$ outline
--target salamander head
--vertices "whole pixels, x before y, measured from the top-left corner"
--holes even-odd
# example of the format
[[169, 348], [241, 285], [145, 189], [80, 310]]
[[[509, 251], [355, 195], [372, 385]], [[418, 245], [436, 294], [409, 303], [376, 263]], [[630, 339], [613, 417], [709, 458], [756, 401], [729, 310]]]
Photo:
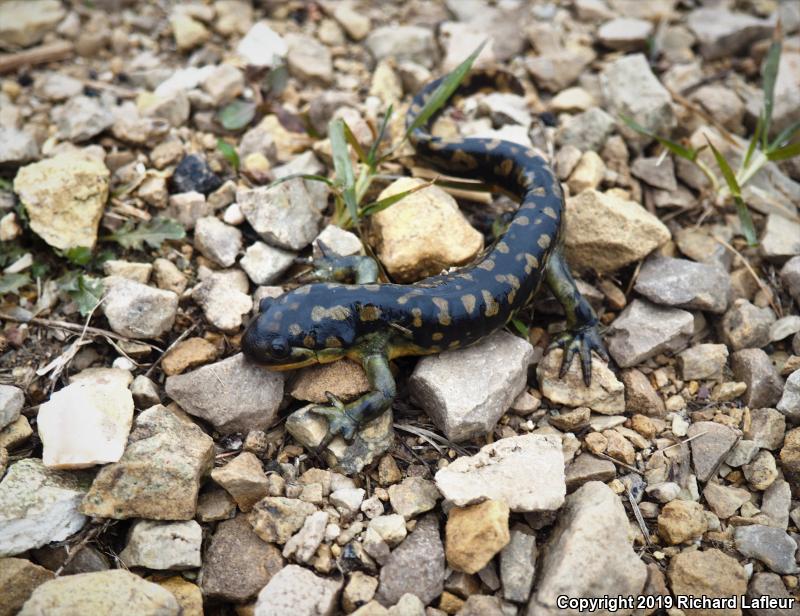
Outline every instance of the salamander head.
[[293, 291], [278, 298], [264, 298], [259, 305], [259, 313], [248, 325], [242, 338], [242, 350], [248, 358], [273, 370], [290, 370], [318, 363], [328, 363], [344, 356], [344, 350], [339, 338], [328, 331], [329, 327], [326, 323], [314, 318], [319, 315], [314, 312], [317, 308], [308, 309], [309, 303]]

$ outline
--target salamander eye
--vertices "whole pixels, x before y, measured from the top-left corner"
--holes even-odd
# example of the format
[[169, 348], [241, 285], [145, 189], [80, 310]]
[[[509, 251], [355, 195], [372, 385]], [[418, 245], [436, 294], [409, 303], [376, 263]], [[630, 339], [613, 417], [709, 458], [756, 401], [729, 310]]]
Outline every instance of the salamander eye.
[[271, 355], [277, 359], [282, 359], [288, 357], [290, 353], [290, 346], [288, 340], [283, 337], [276, 337], [270, 342]]

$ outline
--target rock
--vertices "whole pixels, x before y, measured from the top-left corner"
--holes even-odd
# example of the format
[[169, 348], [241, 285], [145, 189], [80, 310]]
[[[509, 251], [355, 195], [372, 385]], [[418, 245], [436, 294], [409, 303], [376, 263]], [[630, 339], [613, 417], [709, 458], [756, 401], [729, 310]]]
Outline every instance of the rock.
[[62, 21], [67, 13], [61, 3], [56, 0], [10, 0], [0, 5], [0, 47], [5, 48], [29, 47], [38, 43]]
[[799, 305], [800, 303], [800, 256], [794, 257], [788, 260], [780, 271], [780, 279], [784, 286]]
[[737, 550], [747, 557], [758, 559], [773, 571], [780, 574], [792, 574], [798, 571], [795, 555], [797, 547], [793, 539], [783, 530], [776, 528], [755, 524], [737, 527], [735, 531], [735, 540]]
[[335, 613], [339, 595], [343, 582], [321, 577], [302, 567], [295, 565], [287, 565], [273, 576], [259, 594], [255, 606], [254, 616], [279, 616], [288, 612], [300, 616], [331, 616]]
[[360, 239], [353, 233], [346, 231], [335, 225], [329, 224], [320, 233], [312, 243], [313, 250], [315, 256], [322, 256], [319, 246], [319, 242], [322, 242], [334, 252], [339, 255], [346, 256], [357, 255], [363, 253], [363, 247]]
[[630, 411], [648, 416], [663, 416], [666, 411], [665, 406], [663, 401], [651, 384], [648, 378], [641, 371], [634, 369], [629, 369], [622, 372], [621, 377], [625, 390], [626, 409]]
[[502, 550], [500, 554], [500, 575], [502, 582], [503, 597], [508, 601], [523, 603], [527, 601], [530, 595], [534, 580], [537, 555], [536, 540], [536, 535], [523, 529], [511, 529], [509, 542]]
[[[541, 571], [536, 590], [527, 608], [527, 616], [563, 614], [557, 604], [557, 597], [564, 595], [570, 597], [639, 594], [644, 587], [648, 569], [633, 551], [628, 538], [628, 520], [619, 498], [606, 485], [593, 481], [586, 484], [568, 498], [559, 516], [559, 520], [549, 540], [540, 563]], [[618, 614], [630, 614], [632, 610], [621, 610]]]
[[649, 21], [630, 17], [618, 17], [603, 24], [597, 31], [597, 37], [602, 44], [612, 49], [624, 51], [631, 51], [644, 48], [647, 40], [652, 34], [653, 26]]
[[707, 520], [702, 506], [696, 502], [680, 500], [673, 500], [664, 506], [658, 518], [658, 533], [669, 545], [677, 545], [701, 537], [708, 527]]
[[770, 525], [787, 531], [789, 521], [791, 504], [791, 489], [788, 483], [781, 479], [777, 479], [765, 490], [762, 499], [761, 512], [769, 517], [773, 523]]
[[235, 263], [237, 255], [242, 251], [242, 233], [236, 228], [226, 224], [214, 216], [198, 218], [195, 225], [194, 245], [204, 256], [222, 267], [230, 267]]
[[692, 11], [688, 17], [687, 24], [700, 43], [701, 52], [706, 61], [729, 56], [733, 56], [756, 40], [769, 37], [773, 27], [767, 20], [759, 19], [747, 14], [732, 12], [723, 7], [703, 7]]
[[330, 84], [333, 80], [333, 66], [331, 53], [327, 46], [319, 42], [316, 38], [306, 35], [289, 33], [285, 38], [288, 47], [287, 62], [290, 72], [300, 80], [325, 84]]
[[759, 446], [752, 440], [740, 440], [729, 453], [725, 459], [725, 464], [733, 468], [738, 468], [750, 463], [759, 450]]
[[244, 316], [249, 314], [253, 307], [253, 299], [248, 293], [249, 285], [246, 274], [239, 270], [235, 269], [221, 272], [213, 272], [192, 290], [192, 299], [200, 305], [207, 320], [214, 326], [225, 332], [237, 332], [242, 326]]
[[577, 46], [572, 49], [557, 49], [544, 54], [526, 57], [524, 65], [533, 80], [538, 87], [552, 92], [558, 92], [573, 84], [584, 72], [587, 66], [595, 59], [596, 55], [592, 49], [584, 46]]
[[562, 349], [556, 349], [546, 355], [537, 368], [537, 376], [543, 396], [554, 404], [575, 407], [585, 407], [602, 414], [610, 415], [625, 412], [624, 387], [605, 363], [595, 358], [592, 361], [592, 383], [588, 388], [584, 383], [579, 360], [574, 359], [567, 373], [563, 378], [558, 377], [563, 355]]
[[739, 438], [738, 432], [725, 425], [709, 421], [694, 422], [689, 428], [688, 435], [692, 439], [690, 443], [693, 464], [698, 481], [707, 482], [716, 472], [719, 466]]
[[321, 216], [320, 211], [302, 179], [296, 178], [272, 187], [260, 187], [248, 190], [240, 189], [237, 194], [237, 200], [243, 213], [253, 228], [266, 242], [288, 250], [301, 250], [317, 236]]
[[206, 200], [204, 195], [198, 192], [188, 192], [171, 195], [168, 200], [168, 205], [165, 211], [166, 216], [174, 219], [180, 224], [188, 230], [192, 230], [199, 219], [213, 214], [212, 208]]
[[750, 413], [751, 417], [750, 425], [745, 427], [744, 437], [754, 442], [758, 447], [770, 450], [774, 450], [780, 448], [783, 442], [786, 425], [786, 417], [780, 412], [775, 409], [765, 408], [763, 409], [751, 409]]
[[731, 355], [731, 365], [734, 377], [738, 381], [746, 383], [748, 391], [744, 397], [745, 404], [752, 408], [772, 407], [779, 401], [783, 387], [783, 381], [777, 372], [768, 355], [761, 349], [750, 348], [739, 350]]
[[783, 216], [774, 213], [767, 216], [767, 223], [759, 244], [759, 252], [768, 260], [780, 264], [795, 256], [800, 255], [800, 224]]
[[260, 539], [242, 514], [232, 519], [221, 522], [212, 536], [204, 559], [201, 584], [204, 596], [211, 599], [240, 603], [250, 601], [281, 569], [284, 563], [279, 550], [275, 546]]
[[701, 104], [708, 114], [713, 117], [723, 126], [729, 130], [736, 132], [741, 131], [742, 121], [745, 110], [745, 105], [737, 95], [725, 86], [717, 85], [706, 85], [697, 89], [692, 98]]
[[271, 68], [279, 64], [288, 52], [288, 45], [281, 36], [271, 29], [266, 21], [260, 21], [253, 25], [238, 44], [236, 49], [237, 53], [248, 65], [260, 68]]
[[328, 512], [318, 511], [307, 517], [301, 529], [286, 542], [282, 553], [285, 558], [293, 558], [299, 562], [308, 563], [314, 555], [324, 538], [329, 516]]
[[35, 160], [39, 157], [39, 147], [33, 135], [27, 132], [12, 127], [0, 126], [0, 164], [20, 164], [29, 162]]
[[419, 477], [407, 477], [402, 483], [391, 486], [388, 491], [390, 501], [394, 510], [406, 519], [411, 519], [434, 508], [440, 496], [439, 492], [433, 482]]
[[[670, 95], [651, 70], [646, 58], [642, 53], [624, 56], [608, 64], [600, 75], [601, 85], [611, 114], [617, 116], [625, 115], [652, 133], [658, 135], [668, 135], [676, 123]], [[628, 139], [641, 145], [646, 144], [650, 139], [623, 127], [622, 131]]]
[[76, 142], [83, 142], [93, 138], [112, 126], [115, 120], [114, 115], [99, 99], [85, 96], [72, 97], [65, 105], [55, 107], [52, 111], [52, 115], [58, 129], [56, 135], [60, 140]]
[[175, 575], [164, 579], [158, 579], [156, 583], [163, 588], [169, 591], [175, 598], [178, 601], [182, 616], [203, 616], [203, 597], [200, 588], [195, 584], [186, 580], [181, 575]]
[[623, 436], [619, 432], [612, 430], [606, 430], [603, 433], [607, 440], [606, 454], [615, 459], [626, 464], [631, 465], [635, 462], [635, 451], [633, 445]]
[[[177, 128], [187, 123], [191, 113], [191, 104], [186, 93], [182, 88], [173, 92], [160, 94], [156, 93], [141, 93], [136, 102], [138, 112], [144, 117], [158, 118], [164, 120], [171, 126]], [[176, 189], [172, 192], [185, 192]]]
[[88, 493], [82, 502], [81, 511], [87, 515], [117, 519], [139, 517], [155, 520], [187, 520], [194, 517], [200, 480], [212, 467], [214, 451], [212, 439], [184, 416], [175, 413], [158, 404], [142, 412], [136, 417], [127, 448], [120, 461], [103, 467], [96, 476]]
[[214, 70], [203, 82], [202, 86], [211, 98], [214, 105], [218, 107], [227, 104], [236, 98], [243, 90], [245, 85], [245, 81], [243, 72], [231, 64], [219, 64]]
[[674, 165], [670, 156], [662, 159], [661, 155], [656, 157], [640, 157], [635, 160], [631, 167], [631, 173], [636, 177], [641, 179], [653, 187], [672, 192], [677, 190], [678, 187], [675, 176]]
[[240, 261], [240, 265], [255, 285], [268, 285], [277, 281], [293, 263], [297, 254], [270, 246], [264, 242], [256, 241], [246, 249], [245, 254]]
[[376, 599], [384, 605], [395, 605], [407, 592], [421, 599], [423, 604], [428, 604], [442, 593], [445, 574], [445, 554], [439, 534], [439, 526], [436, 514], [429, 514], [419, 520], [413, 532], [392, 552], [380, 572], [380, 583]]
[[[373, 245], [380, 259], [394, 279], [400, 282], [413, 282], [429, 276], [438, 274], [452, 266], [464, 265], [474, 259], [483, 247], [483, 236], [472, 227], [460, 211], [455, 200], [439, 187], [429, 186], [407, 196], [388, 208], [372, 216], [370, 220]], [[403, 178], [395, 181], [380, 193], [378, 201], [425, 184], [423, 180], [411, 178]]]
[[587, 453], [583, 453], [575, 458], [575, 460], [566, 468], [565, 475], [566, 489], [569, 493], [573, 492], [588, 482], [595, 481], [599, 481], [604, 482], [613, 479], [616, 475], [616, 468], [613, 462]]
[[50, 542], [63, 540], [80, 530], [86, 522], [86, 517], [78, 512], [78, 506], [86, 491], [89, 479], [81, 474], [55, 471], [45, 468], [40, 459], [28, 458], [12, 464], [0, 483], [0, 557], [19, 554], [33, 548], [40, 547]]
[[572, 87], [561, 91], [550, 100], [550, 107], [555, 113], [568, 112], [572, 113], [585, 111], [594, 106], [596, 102], [592, 94], [583, 88], [579, 87]]
[[798, 478], [800, 480], [800, 428], [796, 428], [786, 433], [784, 442], [780, 454], [781, 467], [786, 478], [792, 487], [793, 493], [797, 493]]
[[7, 449], [12, 449], [29, 439], [33, 433], [33, 431], [27, 418], [23, 415], [0, 431], [0, 448]]
[[527, 379], [527, 369], [534, 351], [527, 341], [506, 332], [498, 331], [470, 348], [444, 352], [439, 355], [426, 357], [419, 361], [409, 381], [409, 389], [413, 400], [423, 408], [448, 438], [458, 442], [489, 433], [503, 414], [525, 387]]
[[610, 353], [619, 366], [626, 367], [636, 365], [649, 358], [663, 352], [675, 352], [685, 347], [694, 330], [694, 319], [691, 313], [680, 309], [661, 307], [643, 300], [636, 299], [628, 305], [612, 324], [609, 330], [608, 347]]
[[474, 456], [462, 456], [437, 472], [435, 478], [437, 487], [447, 501], [459, 507], [464, 507], [489, 499], [505, 502], [513, 512], [555, 511], [562, 505], [566, 491], [563, 456], [560, 437], [533, 434], [506, 438], [485, 446]]
[[405, 519], [402, 515], [396, 514], [381, 515], [370, 520], [368, 527], [376, 532], [386, 543], [390, 547], [395, 547], [403, 541], [407, 534]]
[[158, 386], [151, 380], [143, 375], [140, 375], [135, 378], [133, 383], [130, 388], [136, 407], [140, 408], [147, 408], [160, 403], [160, 394]]
[[318, 509], [313, 505], [295, 498], [275, 497], [269, 496], [255, 504], [248, 517], [249, 521], [257, 535], [264, 541], [282, 544], [286, 543], [294, 533], [301, 529], [307, 517], [314, 513]]
[[780, 399], [775, 408], [795, 424], [800, 418], [800, 370], [796, 370], [791, 373], [787, 379]]
[[427, 68], [432, 68], [437, 57], [435, 40], [431, 29], [412, 25], [393, 25], [375, 28], [368, 36], [366, 40], [367, 47], [376, 61], [393, 58], [398, 62], [409, 61], [418, 63]]
[[588, 151], [583, 153], [582, 157], [569, 178], [567, 183], [571, 194], [577, 194], [585, 190], [593, 189], [597, 189], [604, 177], [606, 172], [606, 167], [602, 159], [595, 151]]
[[777, 479], [778, 475], [775, 459], [769, 451], [761, 450], [754, 458], [751, 463], [743, 466], [742, 469], [750, 487], [756, 490], [765, 490]]
[[196, 337], [190, 337], [180, 342], [165, 354], [161, 363], [161, 368], [167, 376], [179, 374], [188, 369], [211, 362], [217, 357], [217, 348], [213, 344], [202, 338]]
[[76, 247], [93, 247], [97, 238], [97, 229], [108, 197], [109, 183], [109, 171], [102, 162], [78, 152], [68, 152], [20, 168], [14, 180], [14, 190], [25, 207], [31, 229], [55, 249], [66, 250]]
[[361, 40], [369, 34], [371, 27], [371, 22], [369, 17], [358, 10], [350, 2], [337, 2], [332, 13], [334, 18], [350, 37], [356, 41]]
[[0, 430], [14, 422], [20, 417], [20, 413], [23, 407], [25, 398], [23, 390], [15, 386], [2, 384], [0, 387]]
[[19, 558], [0, 558], [0, 593], [3, 597], [4, 602], [0, 609], [0, 616], [15, 616], [37, 587], [55, 577], [52, 572], [27, 560]]
[[143, 284], [147, 284], [149, 280], [153, 267], [150, 263], [137, 263], [121, 260], [111, 259], [103, 263], [103, 270], [106, 276], [119, 276]]
[[158, 289], [120, 277], [106, 279], [107, 292], [105, 300], [101, 306], [112, 330], [121, 335], [133, 338], [156, 338], [172, 329], [177, 313], [178, 305], [178, 297], [174, 292]]
[[724, 316], [720, 325], [723, 341], [735, 351], [745, 348], [760, 348], [766, 346], [769, 342], [769, 332], [771, 324], [777, 319], [771, 309], [767, 307], [761, 308], [757, 307], [745, 299], [737, 299], [727, 311]]
[[726, 312], [731, 291], [730, 278], [726, 272], [717, 267], [687, 260], [664, 257], [656, 257], [645, 262], [638, 275], [634, 288], [638, 292], [657, 304], [689, 309], [695, 309], [718, 313]]
[[147, 520], [139, 520], [131, 528], [127, 545], [119, 555], [126, 567], [143, 567], [159, 570], [180, 570], [201, 567], [201, 553], [202, 529], [196, 521], [192, 520], [181, 522], [159, 522]]
[[593, 269], [602, 273], [615, 271], [626, 265], [642, 259], [670, 239], [669, 231], [661, 222], [637, 203], [592, 190], [588, 190], [566, 200], [565, 221], [565, 244], [567, 259], [572, 266], [581, 269]]
[[185, 374], [167, 377], [166, 393], [188, 413], [208, 421], [222, 434], [245, 433], [251, 430], [263, 430], [272, 424], [283, 396], [283, 377], [281, 373], [266, 370], [248, 360], [240, 353], [215, 363], [207, 365]]
[[711, 510], [721, 519], [726, 519], [734, 515], [739, 508], [745, 503], [750, 502], [750, 493], [746, 489], [738, 488], [731, 486], [725, 486], [709, 481], [703, 491], [703, 495]]
[[[672, 592], [677, 596], [685, 595], [721, 598], [739, 597], [745, 593], [747, 586], [747, 578], [744, 568], [733, 558], [715, 548], [703, 550], [688, 550], [675, 555], [671, 560], [667, 570], [667, 574]], [[741, 616], [740, 607], [713, 610], [721, 616]], [[696, 614], [710, 613], [710, 610], [695, 610]]]
[[504, 501], [486, 500], [484, 502], [466, 507], [454, 507], [449, 512], [446, 527], [446, 556], [448, 564], [453, 569], [470, 574], [476, 573], [485, 567], [500, 550], [507, 545], [510, 539], [508, 524], [509, 508]]
[[175, 169], [170, 181], [171, 188], [173, 193], [189, 193], [194, 192], [206, 195], [218, 189], [222, 184], [222, 180], [213, 172], [204, 158], [197, 154], [189, 154], [184, 157]]
[[557, 415], [550, 414], [547, 419], [550, 425], [564, 432], [574, 432], [578, 431], [582, 428], [588, 426], [591, 415], [591, 410], [587, 407], [580, 407], [562, 411]]
[[174, 12], [170, 19], [170, 23], [178, 50], [183, 51], [188, 51], [205, 43], [211, 36], [210, 31], [200, 22], [185, 14]]
[[562, 147], [573, 146], [582, 149], [588, 148], [592, 151], [600, 150], [614, 130], [616, 123], [613, 117], [598, 107], [591, 107], [585, 111], [568, 118], [559, 129], [556, 135], [556, 140]]
[[212, 479], [229, 493], [243, 512], [249, 511], [255, 503], [268, 495], [268, 480], [259, 460], [252, 452], [242, 452], [223, 467], [215, 468], [211, 473]]
[[318, 403], [327, 403], [325, 392], [329, 391], [345, 402], [354, 400], [371, 389], [369, 382], [362, 367], [353, 361], [345, 358], [341, 360], [327, 364], [311, 366], [300, 370], [292, 384], [290, 395], [295, 399]]
[[118, 461], [123, 454], [132, 423], [134, 407], [132, 394], [126, 386], [118, 382], [94, 383], [87, 381], [77, 381], [53, 393], [48, 401], [41, 405], [37, 416], [38, 432], [43, 444], [43, 461], [46, 467], [60, 469], [81, 468]]
[[800, 331], [800, 316], [794, 315], [790, 315], [778, 319], [770, 326], [770, 340], [773, 342], [777, 342], [785, 339], [795, 334]]
[[41, 614], [109, 614], [122, 613], [134, 616], [179, 616], [182, 612], [176, 599], [169, 591], [130, 572], [120, 569], [64, 576], [44, 583], [35, 590], [20, 612], [20, 616], [37, 616]]
[[[747, 598], [750, 605], [750, 613], [754, 616], [798, 616], [800, 609], [795, 604], [790, 607], [780, 607], [771, 602], [782, 600], [786, 601], [792, 599], [781, 578], [776, 573], [762, 572], [754, 575], [751, 579], [747, 594]], [[755, 607], [759, 604], [763, 607]]]
[[681, 375], [684, 380], [703, 380], [707, 379], [722, 380], [723, 376], [723, 371], [727, 363], [728, 353], [727, 347], [722, 344], [699, 344], [685, 350], [678, 354], [678, 366], [681, 371]]

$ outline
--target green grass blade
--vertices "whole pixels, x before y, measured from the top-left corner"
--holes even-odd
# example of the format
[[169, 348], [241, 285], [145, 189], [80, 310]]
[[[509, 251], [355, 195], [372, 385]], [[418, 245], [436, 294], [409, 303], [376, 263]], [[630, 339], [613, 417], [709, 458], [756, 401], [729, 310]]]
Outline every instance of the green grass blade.
[[753, 247], [758, 244], [754, 226], [750, 211], [746, 204], [740, 196], [735, 196], [734, 201], [736, 206], [737, 214], [740, 220], [745, 238], [749, 246]]
[[800, 155], [800, 142], [796, 142], [778, 149], [767, 152], [767, 157], [770, 161], [777, 162], [789, 159], [794, 157]]
[[221, 139], [218, 139], [217, 144], [217, 149], [227, 161], [235, 171], [238, 171], [240, 164], [239, 156], [235, 148], [230, 144]]
[[763, 113], [758, 118], [756, 128], [750, 142], [745, 156], [742, 163], [742, 169], [746, 169], [750, 161], [758, 143], [759, 143], [764, 126]]
[[432, 182], [427, 182], [410, 189], [372, 203], [361, 209], [361, 214], [364, 216], [369, 216], [386, 209], [409, 195], [432, 185]]
[[329, 136], [331, 144], [334, 166], [336, 177], [335, 182], [342, 190], [342, 196], [353, 224], [358, 222], [358, 206], [355, 194], [355, 177], [346, 141], [344, 123], [341, 119], [333, 119], [329, 125]]
[[782, 43], [780, 39], [775, 39], [769, 48], [763, 70], [764, 112], [764, 126], [762, 136], [762, 149], [767, 149], [767, 137], [769, 133], [774, 105], [774, 93], [781, 53]]
[[528, 340], [530, 335], [529, 327], [516, 317], [514, 317], [509, 321], [517, 331], [524, 339]]
[[722, 155], [706, 137], [710, 148], [727, 184], [729, 190], [734, 199], [738, 216], [742, 225], [743, 232], [747, 241], [750, 246], [754, 246], [758, 243], [755, 230], [750, 212], [747, 206], [742, 199], [740, 186], [732, 169], [727, 161]]
[[367, 156], [360, 144], [347, 123], [343, 120], [344, 131], [345, 139], [353, 148], [360, 162], [366, 165], [369, 164]]
[[406, 132], [406, 138], [416, 129], [426, 124], [430, 117], [443, 107], [447, 101], [470, 70], [474, 62], [486, 44], [485, 40], [455, 69], [446, 77], [431, 95], [426, 102], [423, 108], [409, 127]]
[[336, 184], [333, 181], [326, 177], [318, 175], [312, 174], [294, 173], [296, 174], [290, 174], [275, 180], [267, 186], [268, 189], [290, 180], [300, 178], [305, 180], [318, 181], [326, 184], [332, 187]]
[[794, 138], [800, 130], [800, 119], [785, 128], [773, 141], [769, 146], [768, 151], [778, 148], [783, 146]]
[[377, 136], [370, 149], [367, 155], [367, 163], [373, 171], [377, 165], [377, 153], [381, 143], [385, 135], [385, 132], [393, 113], [393, 105], [390, 104], [384, 116], [378, 131]]
[[657, 141], [674, 154], [692, 162], [695, 161], [700, 150], [685, 147], [675, 142], [657, 135], [645, 128], [629, 117], [621, 114], [620, 118], [629, 128], [639, 133]]

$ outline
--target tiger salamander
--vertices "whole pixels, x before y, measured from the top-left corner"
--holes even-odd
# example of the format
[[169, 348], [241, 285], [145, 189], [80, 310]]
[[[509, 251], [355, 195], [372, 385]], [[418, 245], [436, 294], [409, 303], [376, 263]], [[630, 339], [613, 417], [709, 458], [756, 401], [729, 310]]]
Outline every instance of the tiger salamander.
[[[562, 189], [546, 161], [531, 149], [504, 140], [476, 138], [446, 139], [432, 136], [426, 125], [409, 135], [418, 157], [445, 173], [478, 179], [498, 190], [521, 201], [507, 229], [479, 261], [456, 271], [431, 277], [410, 285], [378, 284], [378, 266], [368, 257], [343, 257], [328, 253], [314, 262], [314, 281], [274, 299], [262, 299], [258, 314], [248, 326], [242, 339], [242, 351], [251, 359], [274, 370], [288, 370], [348, 357], [362, 364], [371, 386], [371, 391], [347, 405], [328, 393], [330, 404], [313, 409], [328, 419], [328, 433], [325, 444], [338, 433], [350, 442], [359, 426], [379, 416], [391, 406], [397, 388], [388, 362], [397, 357], [423, 355], [465, 347], [504, 327], [516, 312], [530, 302], [544, 281], [566, 311], [567, 330], [552, 343], [563, 349], [562, 378], [578, 353], [585, 383], [590, 384], [592, 350], [607, 360], [607, 355], [597, 331], [597, 316], [578, 290], [564, 258], [559, 240], [564, 206]], [[514, 90], [506, 73], [486, 71], [469, 76], [454, 94], [464, 96], [488, 89]], [[441, 78], [428, 84], [414, 99], [405, 120], [410, 126], [441, 82]]]

